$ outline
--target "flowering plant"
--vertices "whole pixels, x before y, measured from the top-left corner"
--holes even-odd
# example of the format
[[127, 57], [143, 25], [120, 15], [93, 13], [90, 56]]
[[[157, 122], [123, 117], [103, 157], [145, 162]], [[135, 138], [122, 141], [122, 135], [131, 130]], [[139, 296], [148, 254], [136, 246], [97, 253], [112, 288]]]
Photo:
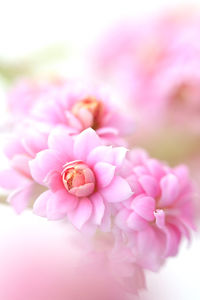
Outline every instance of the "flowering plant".
[[[116, 282], [123, 292], [138, 294], [138, 290], [145, 287], [144, 273], [145, 269], [157, 271], [168, 257], [176, 255], [183, 237], [190, 238], [190, 231], [195, 228], [193, 210], [193, 188], [186, 165], [171, 168], [166, 164], [150, 157], [146, 152], [140, 149], [129, 150], [127, 137], [134, 129], [134, 123], [125, 108], [120, 109], [116, 107], [116, 103], [98, 89], [89, 87], [80, 87], [80, 83], [63, 82], [56, 84], [48, 84], [43, 87], [39, 84], [34, 84], [35, 90], [28, 85], [21, 90], [16, 88], [9, 99], [9, 106], [11, 111], [16, 117], [13, 123], [13, 131], [5, 148], [5, 153], [9, 161], [9, 168], [0, 172], [0, 186], [10, 191], [8, 201], [13, 206], [17, 213], [21, 213], [25, 208], [33, 203], [33, 212], [37, 215], [52, 220], [62, 219], [70, 223], [85, 236], [87, 243], [86, 251], [90, 258], [87, 265], [95, 261], [95, 268], [104, 262], [109, 281], [114, 291]], [[20, 106], [13, 105], [19, 98], [21, 102]]]

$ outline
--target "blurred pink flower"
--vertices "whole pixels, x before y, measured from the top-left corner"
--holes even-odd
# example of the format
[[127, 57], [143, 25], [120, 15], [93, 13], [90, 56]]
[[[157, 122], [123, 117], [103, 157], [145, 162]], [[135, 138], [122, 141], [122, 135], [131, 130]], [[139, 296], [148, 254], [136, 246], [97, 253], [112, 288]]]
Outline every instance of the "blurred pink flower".
[[119, 170], [124, 160], [127, 150], [123, 147], [112, 148], [111, 146], [103, 146], [101, 140], [94, 130], [90, 128], [85, 130], [74, 138], [70, 136], [65, 128], [58, 127], [50, 133], [48, 141], [49, 149], [39, 152], [36, 156], [30, 163], [31, 173], [35, 181], [49, 188], [48, 190], [39, 196], [34, 205], [34, 210], [36, 214], [46, 217], [52, 220], [63, 218], [67, 216], [76, 228], [81, 229], [85, 224], [89, 224], [90, 228], [98, 226], [104, 227], [108, 227], [110, 220], [110, 214], [113, 203], [121, 202], [130, 197], [132, 193], [129, 185], [126, 180], [120, 176]]
[[59, 79], [51, 80], [47, 81], [47, 80], [22, 79], [17, 82], [16, 82], [14, 86], [10, 91], [7, 99], [8, 107], [13, 116], [22, 117], [26, 116], [30, 111], [32, 107], [41, 97], [44, 94], [48, 91], [49, 91], [65, 83], [61, 80]]
[[[137, 295], [142, 289], [146, 289], [146, 285], [145, 276], [143, 268], [139, 266], [136, 262], [131, 250], [122, 243], [116, 243], [115, 237], [113, 232], [107, 233], [98, 232], [93, 239], [92, 244], [92, 249], [88, 252], [90, 259], [96, 266], [96, 270], [107, 270], [107, 272], [116, 284], [115, 290], [118, 291], [116, 295], [120, 295], [120, 290], [126, 294]], [[86, 268], [88, 263], [86, 262]], [[104, 266], [104, 268], [101, 267]]]
[[188, 169], [184, 166], [179, 166], [172, 169], [166, 165], [154, 159], [149, 158], [147, 154], [142, 150], [133, 150], [129, 153], [123, 175], [126, 176], [127, 180], [133, 191], [133, 196], [123, 202], [119, 207], [119, 211], [116, 219], [116, 223], [122, 230], [129, 238], [129, 243], [133, 250], [133, 253], [136, 257], [136, 261], [146, 268], [157, 271], [167, 257], [176, 255], [183, 236], [190, 237], [190, 230], [195, 228], [194, 223], [193, 200], [193, 188], [190, 180], [188, 176]]
[[124, 109], [124, 105], [118, 105], [116, 100], [114, 101], [107, 95], [97, 87], [93, 88], [84, 86], [77, 82], [72, 82], [55, 89], [49, 89], [37, 102], [32, 109], [30, 114], [32, 118], [54, 125], [63, 125], [74, 130], [74, 134], [77, 134], [90, 127], [97, 131], [98, 135], [103, 139], [106, 144], [113, 144], [122, 145], [124, 142], [122, 138], [132, 133], [134, 129], [134, 124], [132, 116]]
[[29, 120], [24, 120], [16, 126], [13, 133], [10, 137], [5, 147], [5, 153], [9, 161], [9, 168], [4, 170], [0, 170], [0, 186], [10, 192], [7, 200], [14, 208], [17, 213], [21, 213], [28, 205], [41, 191], [41, 189], [37, 183], [33, 179], [30, 173], [29, 162], [31, 160], [35, 157], [36, 153], [46, 148], [47, 148], [47, 144], [48, 130], [44, 124], [36, 123]]
[[199, 96], [200, 98], [200, 67], [199, 63], [200, 59], [200, 49], [199, 32], [200, 28], [199, 15], [190, 11], [177, 11], [163, 15], [157, 18], [152, 18], [146, 21], [136, 23], [130, 22], [124, 22], [110, 32], [99, 47], [94, 55], [95, 63], [93, 63], [97, 72], [103, 74], [103, 78], [109, 79], [111, 83], [117, 90], [121, 92], [122, 96], [133, 104], [133, 108], [139, 115], [139, 119], [141, 127], [145, 124], [151, 127], [153, 125], [162, 124], [166, 122], [181, 126], [187, 124], [188, 128], [199, 132], [200, 125], [199, 121], [200, 111]]
[[[85, 237], [73, 229], [69, 224], [44, 222], [40, 219], [28, 212], [19, 218], [12, 215], [12, 226], [7, 226], [10, 222], [9, 218], [3, 222], [2, 218], [6, 213], [6, 207], [1, 207], [1, 225], [0, 238], [4, 241], [0, 248], [0, 299], [5, 300], [101, 300], [127, 300], [124, 288], [118, 284], [122, 272], [115, 273], [113, 277], [114, 267], [110, 267], [113, 256], [109, 250], [104, 254], [105, 245], [103, 241], [101, 242], [102, 250], [93, 249], [93, 251], [88, 250], [88, 242]], [[144, 276], [142, 268], [135, 268], [133, 264], [131, 267], [133, 288], [137, 291], [141, 288], [141, 280]], [[120, 258], [114, 260], [120, 262]], [[9, 212], [7, 216], [11, 216]]]

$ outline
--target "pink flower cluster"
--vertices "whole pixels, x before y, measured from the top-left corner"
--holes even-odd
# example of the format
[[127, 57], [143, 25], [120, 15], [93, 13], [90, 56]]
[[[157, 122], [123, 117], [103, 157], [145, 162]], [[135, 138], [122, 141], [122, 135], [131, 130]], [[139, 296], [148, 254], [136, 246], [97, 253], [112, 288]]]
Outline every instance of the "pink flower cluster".
[[188, 170], [185, 165], [181, 165], [172, 169], [167, 165], [149, 157], [146, 152], [140, 149], [135, 149], [128, 153], [123, 174], [132, 188], [133, 194], [129, 199], [120, 204], [116, 218], [116, 222], [121, 230], [123, 238], [128, 236], [129, 244], [137, 259], [143, 267], [156, 271], [168, 256], [176, 256], [182, 236], [190, 239], [190, 228], [195, 229], [194, 221], [193, 198], [194, 197], [192, 185], [188, 175]]
[[[28, 111], [22, 106], [20, 113], [20, 120], [13, 130], [14, 134], [11, 138], [6, 148], [6, 152], [10, 165], [9, 169], [0, 172], [0, 186], [12, 191], [7, 199], [19, 214], [32, 200], [34, 213], [50, 220], [66, 219], [77, 229], [92, 236], [100, 234], [111, 234], [113, 239], [112, 244], [117, 254], [116, 259], [120, 264], [124, 261], [126, 280], [137, 277], [138, 288], [144, 288], [143, 267], [155, 271], [161, 266], [167, 257], [176, 255], [183, 236], [190, 237], [190, 229], [194, 229], [193, 218], [193, 189], [186, 167], [182, 166], [172, 169], [163, 163], [151, 158], [143, 151], [135, 149], [130, 151], [125, 147], [126, 141], [125, 136], [133, 131], [134, 125], [132, 120], [107, 97], [98, 91], [90, 89], [82, 89], [79, 84], [66, 83], [61, 85], [52, 87], [32, 97]], [[132, 292], [138, 292], [135, 285]], [[18, 92], [16, 98], [20, 100]]]
[[110, 80], [117, 90], [133, 104], [133, 109], [139, 113], [140, 117], [140, 125], [144, 123], [149, 126], [161, 124], [173, 124], [173, 126], [187, 126], [190, 131], [199, 133], [200, 123], [199, 124], [200, 106], [199, 102], [200, 94], [200, 64], [200, 51], [199, 32], [200, 28], [199, 15], [191, 10], [187, 11], [169, 13], [164, 15], [137, 23], [127, 21], [121, 24], [111, 31], [103, 40], [97, 48], [94, 55], [94, 65], [97, 73]]

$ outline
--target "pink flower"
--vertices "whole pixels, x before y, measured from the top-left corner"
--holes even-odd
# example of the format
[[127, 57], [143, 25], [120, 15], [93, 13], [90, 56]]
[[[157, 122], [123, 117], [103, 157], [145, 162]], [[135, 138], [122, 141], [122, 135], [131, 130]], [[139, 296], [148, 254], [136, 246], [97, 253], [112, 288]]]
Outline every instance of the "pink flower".
[[9, 140], [6, 145], [5, 149], [5, 153], [8, 159], [9, 167], [8, 169], [2, 170], [0, 172], [0, 186], [10, 192], [7, 200], [14, 208], [17, 213], [20, 213], [27, 207], [31, 200], [34, 200], [37, 196], [42, 190], [40, 186], [34, 181], [30, 173], [29, 162], [31, 160], [35, 157], [36, 153], [46, 148], [47, 148], [47, 141], [48, 133], [49, 129], [43, 124], [38, 123], [34, 123], [30, 121], [24, 120], [23, 122], [19, 123], [19, 125], [15, 127], [14, 133], [10, 136]]
[[66, 215], [76, 228], [82, 229], [85, 224], [90, 225], [90, 228], [98, 226], [105, 227], [109, 225], [111, 215], [115, 203], [121, 202], [129, 198], [132, 193], [129, 185], [125, 179], [124, 180], [118, 171], [122, 164], [127, 150], [122, 147], [118, 147], [114, 148], [102, 145], [102, 141], [92, 128], [85, 130], [80, 134], [74, 138], [70, 136], [65, 128], [58, 127], [53, 130], [49, 136], [48, 143], [49, 149], [39, 152], [36, 156], [30, 163], [31, 173], [35, 181], [42, 185], [48, 186], [48, 190], [39, 196], [34, 205], [34, 210], [36, 214], [46, 217], [52, 220], [64, 218]]
[[53, 125], [63, 125], [72, 130], [77, 134], [90, 127], [97, 131], [98, 135], [103, 139], [106, 144], [112, 144], [121, 145], [125, 142], [122, 138], [132, 133], [134, 129], [134, 123], [132, 117], [124, 108], [113, 101], [104, 93], [97, 88], [87, 88], [79, 83], [69, 83], [53, 90], [51, 88], [48, 93], [43, 94], [41, 98], [31, 110], [31, 117], [37, 120]]
[[[107, 261], [102, 249], [101, 254], [97, 251], [88, 251], [88, 240], [84, 236], [67, 224], [57, 223], [44, 222], [29, 212], [19, 218], [12, 216], [12, 226], [9, 226], [10, 222], [10, 214], [6, 207], [1, 206], [0, 217], [0, 224], [1, 228], [0, 235], [1, 240], [4, 240], [0, 248], [0, 299], [5, 300], [106, 300], [126, 300], [125, 291], [119, 285], [117, 279], [121, 276], [120, 272], [114, 274], [115, 278], [109, 271], [108, 267], [111, 257]], [[133, 265], [131, 270], [133, 278], [133, 286], [137, 290], [141, 287], [136, 285], [140, 281], [141, 273], [143, 276], [143, 270], [135, 269]]]
[[60, 85], [64, 84], [65, 83], [58, 79], [56, 80], [47, 81], [41, 80], [35, 81], [37, 80], [30, 80], [25, 79], [18, 81], [11, 90], [8, 95], [7, 101], [8, 103], [8, 107], [13, 116], [22, 117], [26, 117], [27, 115], [35, 104], [41, 97], [44, 94], [48, 91], [52, 90]]
[[129, 237], [129, 246], [133, 249], [133, 253], [136, 257], [136, 261], [146, 268], [156, 271], [164, 261], [166, 257], [176, 255], [183, 236], [190, 237], [190, 229], [194, 229], [193, 200], [193, 190], [191, 182], [188, 176], [188, 169], [184, 166], [180, 166], [172, 169], [166, 165], [154, 159], [149, 158], [147, 154], [141, 150], [133, 150], [128, 155], [128, 159], [124, 168], [124, 175], [132, 188], [133, 194], [129, 199], [124, 201], [119, 207], [119, 211], [116, 220], [117, 225], [122, 229], [123, 233]]
[[[85, 255], [88, 259], [83, 261], [83, 266], [84, 264], [87, 270], [89, 265], [93, 265], [96, 266], [94, 270], [96, 273], [97, 269], [99, 275], [102, 270], [104, 273], [103, 277], [105, 278], [105, 274], [109, 275], [110, 279], [112, 278], [113, 283], [115, 283], [114, 288], [117, 293], [115, 295], [121, 295], [120, 290], [124, 295], [128, 293], [138, 295], [139, 291], [146, 288], [145, 276], [144, 271], [142, 267], [138, 265], [132, 252], [125, 244], [119, 242], [114, 233], [115, 229], [110, 232], [106, 232], [98, 231], [92, 238], [84, 235], [83, 239], [86, 246], [83, 248], [86, 248]], [[108, 282], [112, 282], [109, 279]]]
[[200, 29], [199, 14], [195, 12], [182, 11], [169, 12], [156, 18], [151, 18], [138, 23], [128, 22], [124, 22], [111, 31], [101, 44], [95, 53], [95, 63], [93, 60], [93, 65], [97, 67], [96, 71], [101, 74], [114, 85], [117, 91], [120, 91], [124, 98], [133, 103], [133, 110], [138, 112], [141, 128], [145, 125], [147, 128], [152, 127], [156, 130], [158, 124], [166, 125], [166, 123], [175, 126], [182, 126], [186, 124], [190, 130], [199, 132], [200, 125], [199, 123], [200, 107], [199, 103], [200, 91], [199, 87], [200, 83], [200, 69], [199, 65], [200, 55], [199, 31]]

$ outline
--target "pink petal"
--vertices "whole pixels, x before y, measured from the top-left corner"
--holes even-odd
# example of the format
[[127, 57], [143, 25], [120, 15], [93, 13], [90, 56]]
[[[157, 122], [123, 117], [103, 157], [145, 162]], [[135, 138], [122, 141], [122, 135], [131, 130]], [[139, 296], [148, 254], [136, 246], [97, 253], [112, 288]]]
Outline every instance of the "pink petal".
[[87, 162], [89, 165], [93, 165], [100, 161], [103, 162], [112, 163], [113, 161], [113, 156], [112, 147], [110, 146], [99, 146], [95, 148], [89, 153], [89, 154], [87, 158]]
[[71, 112], [67, 111], [66, 110], [65, 115], [66, 117], [69, 125], [73, 128], [74, 128], [78, 131], [81, 131], [82, 129], [82, 125], [81, 123]]
[[8, 190], [18, 189], [19, 188], [27, 185], [30, 181], [29, 179], [18, 172], [14, 170], [10, 169], [6, 170], [4, 170], [0, 171], [0, 187], [1, 187]]
[[116, 167], [108, 163], [102, 162], [98, 162], [94, 167], [94, 169], [97, 180], [99, 187], [105, 187], [109, 185], [112, 180], [114, 176]]
[[126, 179], [130, 186], [134, 194], [135, 197], [135, 195], [144, 194], [144, 190], [143, 189], [138, 181], [137, 176], [136, 176], [132, 174], [131, 175], [126, 178]]
[[124, 147], [115, 147], [112, 149], [113, 153], [113, 164], [117, 166], [121, 166], [126, 156], [126, 154], [128, 150], [129, 149], [127, 149]]
[[158, 183], [157, 182], [152, 176], [144, 175], [139, 178], [139, 181], [142, 187], [147, 194], [148, 195], [152, 197], [156, 197], [157, 196], [159, 191], [158, 187]]
[[102, 232], [110, 232], [111, 230], [111, 209], [109, 205], [106, 205], [106, 209], [105, 209], [103, 218], [101, 223], [101, 227], [100, 227]]
[[[169, 218], [169, 215], [167, 220], [169, 224], [176, 226], [176, 227], [180, 232], [181, 234], [185, 236], [188, 240], [189, 242], [191, 239], [191, 232], [189, 227], [188, 229], [188, 227], [182, 220], [179, 222], [177, 222], [176, 218], [170, 217]], [[196, 229], [195, 227], [194, 231]]]
[[13, 168], [19, 172], [23, 175], [29, 178], [31, 178], [29, 165], [30, 157], [26, 156], [27, 155], [23, 155], [17, 154], [19, 155], [15, 155], [12, 160], [11, 163], [12, 168]]
[[65, 161], [73, 160], [73, 140], [71, 136], [69, 135], [69, 131], [63, 127], [59, 126], [52, 130], [49, 136], [48, 141], [49, 148], [54, 150], [58, 152], [62, 157], [62, 160]]
[[41, 132], [34, 128], [31, 128], [27, 130], [26, 134], [22, 140], [22, 144], [26, 151], [30, 156], [34, 158], [37, 153], [47, 148], [47, 141], [48, 135]]
[[133, 121], [133, 117], [126, 112], [122, 112], [115, 111], [114, 113], [110, 114], [108, 119], [105, 125], [116, 128], [119, 130], [120, 134], [124, 135], [128, 135], [132, 133], [135, 128], [135, 122]]
[[86, 128], [91, 127], [91, 126], [93, 122], [93, 114], [88, 111], [87, 109], [83, 108], [82, 107], [79, 111], [78, 116], [81, 121], [82, 125], [83, 123], [83, 128]]
[[178, 180], [175, 175], [171, 174], [169, 174], [167, 175], [161, 179], [161, 184], [160, 182], [161, 190], [161, 198], [158, 205], [160, 206], [158, 207], [166, 207], [171, 205], [177, 198], [179, 194], [179, 184]]
[[131, 208], [139, 215], [143, 218], [148, 221], [152, 221], [155, 219], [154, 215], [155, 205], [155, 201], [152, 197], [144, 196], [138, 196], [132, 201]]
[[51, 194], [51, 196], [48, 200], [47, 207], [47, 218], [50, 220], [56, 220], [61, 219], [67, 216], [67, 213], [75, 209], [77, 205], [78, 201], [77, 198], [71, 195], [65, 190], [63, 189]]
[[166, 242], [165, 234], [163, 234], [163, 232], [158, 229], [148, 226], [147, 229], [142, 231], [138, 232], [137, 243], [138, 256], [137, 260], [140, 265], [155, 272], [159, 270], [160, 266], [163, 264], [164, 260], [165, 240]]
[[[184, 225], [194, 230], [196, 230], [195, 219], [195, 207], [192, 199], [190, 195], [185, 202], [181, 203], [180, 207], [178, 207], [180, 214], [179, 218], [182, 223], [184, 223]], [[183, 198], [182, 200], [184, 200]]]
[[164, 166], [160, 164], [160, 162], [154, 159], [148, 159], [146, 163], [148, 169], [152, 175], [154, 177], [158, 180], [160, 180], [166, 173], [163, 167]]
[[5, 145], [4, 150], [4, 152], [7, 157], [11, 159], [12, 157], [13, 159], [14, 155], [19, 154], [24, 154], [25, 152], [25, 150], [19, 139], [20, 138], [13, 138]]
[[180, 232], [176, 229], [176, 227], [172, 225], [168, 225], [166, 229], [165, 228], [166, 237], [167, 235], [166, 250], [165, 255], [166, 257], [171, 256], [175, 256], [177, 254], [179, 245], [180, 243], [181, 236]]
[[105, 209], [105, 207], [103, 199], [99, 193], [97, 193], [93, 194], [90, 198], [91, 202], [93, 205], [93, 220], [95, 224], [100, 225], [102, 221], [104, 215]]
[[19, 214], [20, 213], [26, 208], [31, 200], [32, 196], [34, 192], [34, 184], [30, 184], [20, 189], [16, 190], [9, 195], [7, 200], [14, 208], [16, 212], [17, 213]]
[[92, 128], [89, 128], [83, 131], [76, 137], [74, 145], [74, 157], [75, 159], [79, 159], [85, 161], [88, 155], [94, 148], [99, 146], [101, 145], [101, 141], [99, 137], [96, 133]]
[[58, 104], [56, 102], [56, 97], [52, 97], [48, 92], [45, 96], [44, 94], [42, 98], [43, 101], [38, 101], [31, 111], [31, 113], [37, 120], [41, 120], [41, 121], [53, 124], [64, 123], [65, 121], [65, 117], [63, 108]]
[[166, 227], [165, 226], [165, 212], [163, 210], [159, 209], [157, 209], [154, 213], [154, 215], [156, 219], [156, 225], [160, 228]]
[[113, 180], [110, 185], [100, 191], [100, 192], [106, 201], [111, 202], [120, 202], [125, 200], [129, 198], [133, 194], [129, 185], [126, 180], [119, 176], [115, 176]]
[[76, 228], [80, 230], [83, 226], [89, 219], [92, 213], [92, 206], [91, 201], [87, 198], [81, 198], [83, 199], [79, 199], [79, 203], [77, 207], [71, 212], [69, 212], [68, 217], [69, 219]]
[[148, 227], [148, 223], [144, 218], [140, 217], [137, 213], [133, 212], [129, 215], [129, 216], [127, 220], [127, 223], [128, 227], [136, 231], [140, 231], [146, 229]]
[[65, 161], [61, 162], [58, 157], [58, 153], [54, 152], [56, 151], [50, 150], [48, 150], [50, 149], [39, 152], [36, 156], [36, 158], [30, 161], [29, 164], [31, 172], [31, 174], [35, 181], [36, 181], [42, 185], [44, 184], [44, 180], [48, 174], [49, 172], [56, 171], [62, 171], [62, 166], [64, 165]]
[[174, 172], [177, 177], [180, 181], [181, 185], [183, 185], [187, 184], [190, 176], [189, 175], [189, 171], [187, 167], [188, 166], [182, 165], [177, 166], [179, 167], [174, 168]]
[[77, 197], [86, 197], [86, 196], [91, 194], [94, 191], [95, 187], [94, 183], [89, 183], [82, 185], [78, 187], [74, 187], [69, 191]]
[[116, 128], [112, 127], [102, 127], [97, 130], [98, 135], [103, 136], [108, 135], [112, 135], [117, 136], [118, 134], [118, 130]]
[[53, 172], [49, 172], [47, 176], [46, 177], [45, 179], [44, 177], [44, 184], [50, 189], [54, 192], [56, 192], [58, 190], [63, 188], [63, 183], [61, 173], [56, 171], [51, 171]]
[[135, 148], [137, 149], [134, 149], [128, 152], [128, 159], [131, 161], [134, 166], [143, 165], [147, 160], [148, 162], [149, 155], [148, 157], [148, 153], [144, 150], [140, 148]]
[[133, 168], [134, 173], [138, 176], [140, 177], [145, 176], [146, 176], [147, 172], [146, 167], [142, 166], [137, 166]]
[[42, 217], [46, 217], [46, 213], [48, 200], [49, 200], [52, 194], [52, 192], [48, 190], [48, 191], [43, 192], [36, 200], [33, 206], [33, 212], [37, 215], [41, 216]]
[[130, 214], [130, 211], [127, 209], [121, 209], [117, 215], [115, 219], [116, 224], [120, 229], [124, 230], [124, 231], [128, 229], [127, 224], [127, 220]]

